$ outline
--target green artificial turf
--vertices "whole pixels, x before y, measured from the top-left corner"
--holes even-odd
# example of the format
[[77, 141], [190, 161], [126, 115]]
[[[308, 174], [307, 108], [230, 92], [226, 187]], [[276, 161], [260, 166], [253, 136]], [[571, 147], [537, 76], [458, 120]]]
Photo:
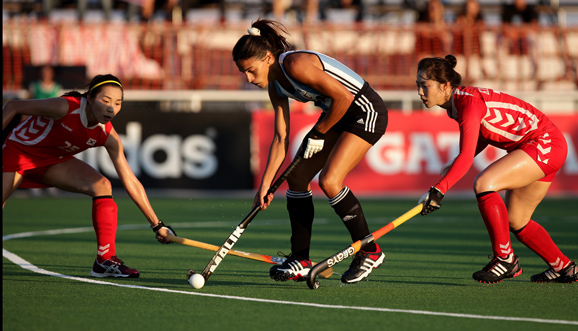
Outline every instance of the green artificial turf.
[[[533, 284], [529, 277], [548, 268], [539, 257], [512, 237], [512, 245], [524, 271], [521, 276], [493, 285], [478, 284], [470, 276], [489, 262], [490, 242], [474, 200], [447, 199], [442, 209], [425, 217], [418, 215], [378, 240], [386, 255], [385, 263], [373, 272], [367, 280], [353, 285], [342, 286], [338, 275], [347, 269], [350, 259], [334, 266], [335, 275], [328, 279], [320, 279], [321, 288], [310, 290], [304, 282], [274, 282], [268, 275], [269, 264], [228, 255], [202, 289], [195, 290], [186, 283], [186, 273], [189, 267], [201, 271], [212, 257], [213, 252], [176, 244], [164, 245], [157, 243], [147, 221], [129, 198], [115, 198], [119, 208], [119, 226], [116, 253], [128, 266], [138, 269], [142, 275], [137, 279], [97, 279], [89, 277], [96, 250], [96, 239], [92, 230], [90, 198], [15, 198], [9, 200], [3, 213], [4, 254], [3, 265], [3, 330], [92, 330], [115, 329], [138, 330], [273, 330], [349, 330], [353, 329], [402, 330], [475, 330], [498, 329], [509, 330], [578, 329], [578, 284]], [[169, 199], [152, 198], [151, 202], [160, 218], [175, 229], [179, 236], [220, 246], [251, 208], [251, 199]], [[289, 253], [290, 228], [283, 198], [278, 196], [268, 209], [259, 213], [234, 247], [238, 250], [276, 256], [278, 251]], [[578, 259], [578, 207], [575, 199], [546, 199], [538, 208], [533, 218], [544, 226], [565, 254], [572, 259]], [[316, 209], [311, 256], [314, 261], [319, 261], [346, 247], [351, 238], [325, 199], [315, 200]], [[371, 232], [377, 230], [416, 205], [414, 200], [361, 199]], [[7, 251], [41, 269], [75, 278], [50, 276], [25, 269], [6, 258]], [[63, 229], [78, 229], [69, 233], [32, 233], [26, 237], [9, 239], [5, 236], [21, 233]]]

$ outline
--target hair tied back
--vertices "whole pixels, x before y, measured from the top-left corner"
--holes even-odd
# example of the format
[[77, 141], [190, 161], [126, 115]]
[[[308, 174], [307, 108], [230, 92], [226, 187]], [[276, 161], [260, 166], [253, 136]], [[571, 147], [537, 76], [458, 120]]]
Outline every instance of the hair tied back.
[[448, 55], [446, 55], [444, 59], [450, 64], [452, 68], [455, 68], [457, 64], [457, 61], [456, 57], [450, 54]]
[[247, 30], [249, 34], [249, 35], [254, 36], [260, 36], [261, 34], [260, 30], [258, 28], [252, 27]]

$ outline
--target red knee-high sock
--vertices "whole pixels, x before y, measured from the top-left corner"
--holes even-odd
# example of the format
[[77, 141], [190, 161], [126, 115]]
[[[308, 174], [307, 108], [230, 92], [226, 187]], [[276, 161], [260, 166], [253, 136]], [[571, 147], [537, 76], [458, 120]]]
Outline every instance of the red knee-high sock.
[[557, 272], [564, 268], [570, 261], [569, 258], [564, 255], [553, 241], [548, 233], [541, 225], [531, 219], [525, 227], [518, 231], [513, 231], [517, 239], [524, 244], [538, 255]]
[[490, 237], [494, 256], [499, 257], [504, 259], [514, 252], [510, 244], [509, 223], [507, 209], [504, 202], [498, 193], [494, 192], [484, 192], [477, 195], [478, 206]]
[[118, 208], [111, 196], [102, 196], [93, 198], [92, 216], [93, 226], [97, 237], [98, 253], [97, 258], [100, 263], [114, 255], [115, 255], [115, 241], [117, 226], [117, 212]]

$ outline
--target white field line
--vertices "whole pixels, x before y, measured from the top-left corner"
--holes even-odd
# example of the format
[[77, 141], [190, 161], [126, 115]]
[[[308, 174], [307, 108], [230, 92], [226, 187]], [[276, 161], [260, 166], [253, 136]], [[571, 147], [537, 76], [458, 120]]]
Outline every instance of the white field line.
[[[173, 290], [162, 288], [113, 283], [100, 280], [65, 275], [43, 269], [36, 266], [23, 259], [17, 255], [3, 248], [3, 256], [15, 264], [22, 268], [36, 273], [83, 282], [95, 284], [154, 291], [190, 295], [254, 302], [302, 306], [331, 309], [340, 309], [369, 311], [402, 313], [422, 315], [491, 320], [540, 323], [549, 324], [578, 325], [578, 321], [557, 320], [515, 317], [466, 314], [415, 310], [394, 309], [388, 308], [334, 305], [300, 302], [286, 301], [255, 298], [224, 295], [186, 291]], [[82, 227], [57, 230], [52, 230], [32, 232], [27, 232], [3, 236], [3, 241], [12, 239], [45, 235], [53, 235], [86, 232], [93, 231], [93, 227]], [[127, 225], [125, 226], [119, 226], [118, 229], [133, 229], [148, 228], [148, 226], [136, 225]], [[187, 223], [190, 225], [196, 224], [194, 223]]]

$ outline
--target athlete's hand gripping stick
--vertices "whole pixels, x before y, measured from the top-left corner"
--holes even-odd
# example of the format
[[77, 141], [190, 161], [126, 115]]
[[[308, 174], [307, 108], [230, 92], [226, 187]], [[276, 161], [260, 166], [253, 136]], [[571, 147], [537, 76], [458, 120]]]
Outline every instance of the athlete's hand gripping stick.
[[302, 156], [305, 159], [311, 158], [315, 153], [317, 153], [323, 149], [325, 134], [319, 131], [315, 128], [314, 126], [305, 137], [303, 141], [302, 145], [304, 149]]
[[438, 210], [441, 206], [441, 202], [444, 196], [444, 194], [436, 188], [437, 187], [432, 186], [429, 191], [425, 194], [419, 199], [418, 203], [423, 203], [423, 208], [420, 215], [426, 215], [434, 211]]
[[[159, 222], [156, 226], [150, 228], [155, 232], [155, 236], [156, 238], [160, 243], [167, 244], [171, 242], [168, 237], [171, 235], [176, 237], [176, 232], [173, 230], [171, 226], [168, 226], [164, 224], [160, 219]], [[166, 235], [158, 232], [162, 229], [166, 231]]]

